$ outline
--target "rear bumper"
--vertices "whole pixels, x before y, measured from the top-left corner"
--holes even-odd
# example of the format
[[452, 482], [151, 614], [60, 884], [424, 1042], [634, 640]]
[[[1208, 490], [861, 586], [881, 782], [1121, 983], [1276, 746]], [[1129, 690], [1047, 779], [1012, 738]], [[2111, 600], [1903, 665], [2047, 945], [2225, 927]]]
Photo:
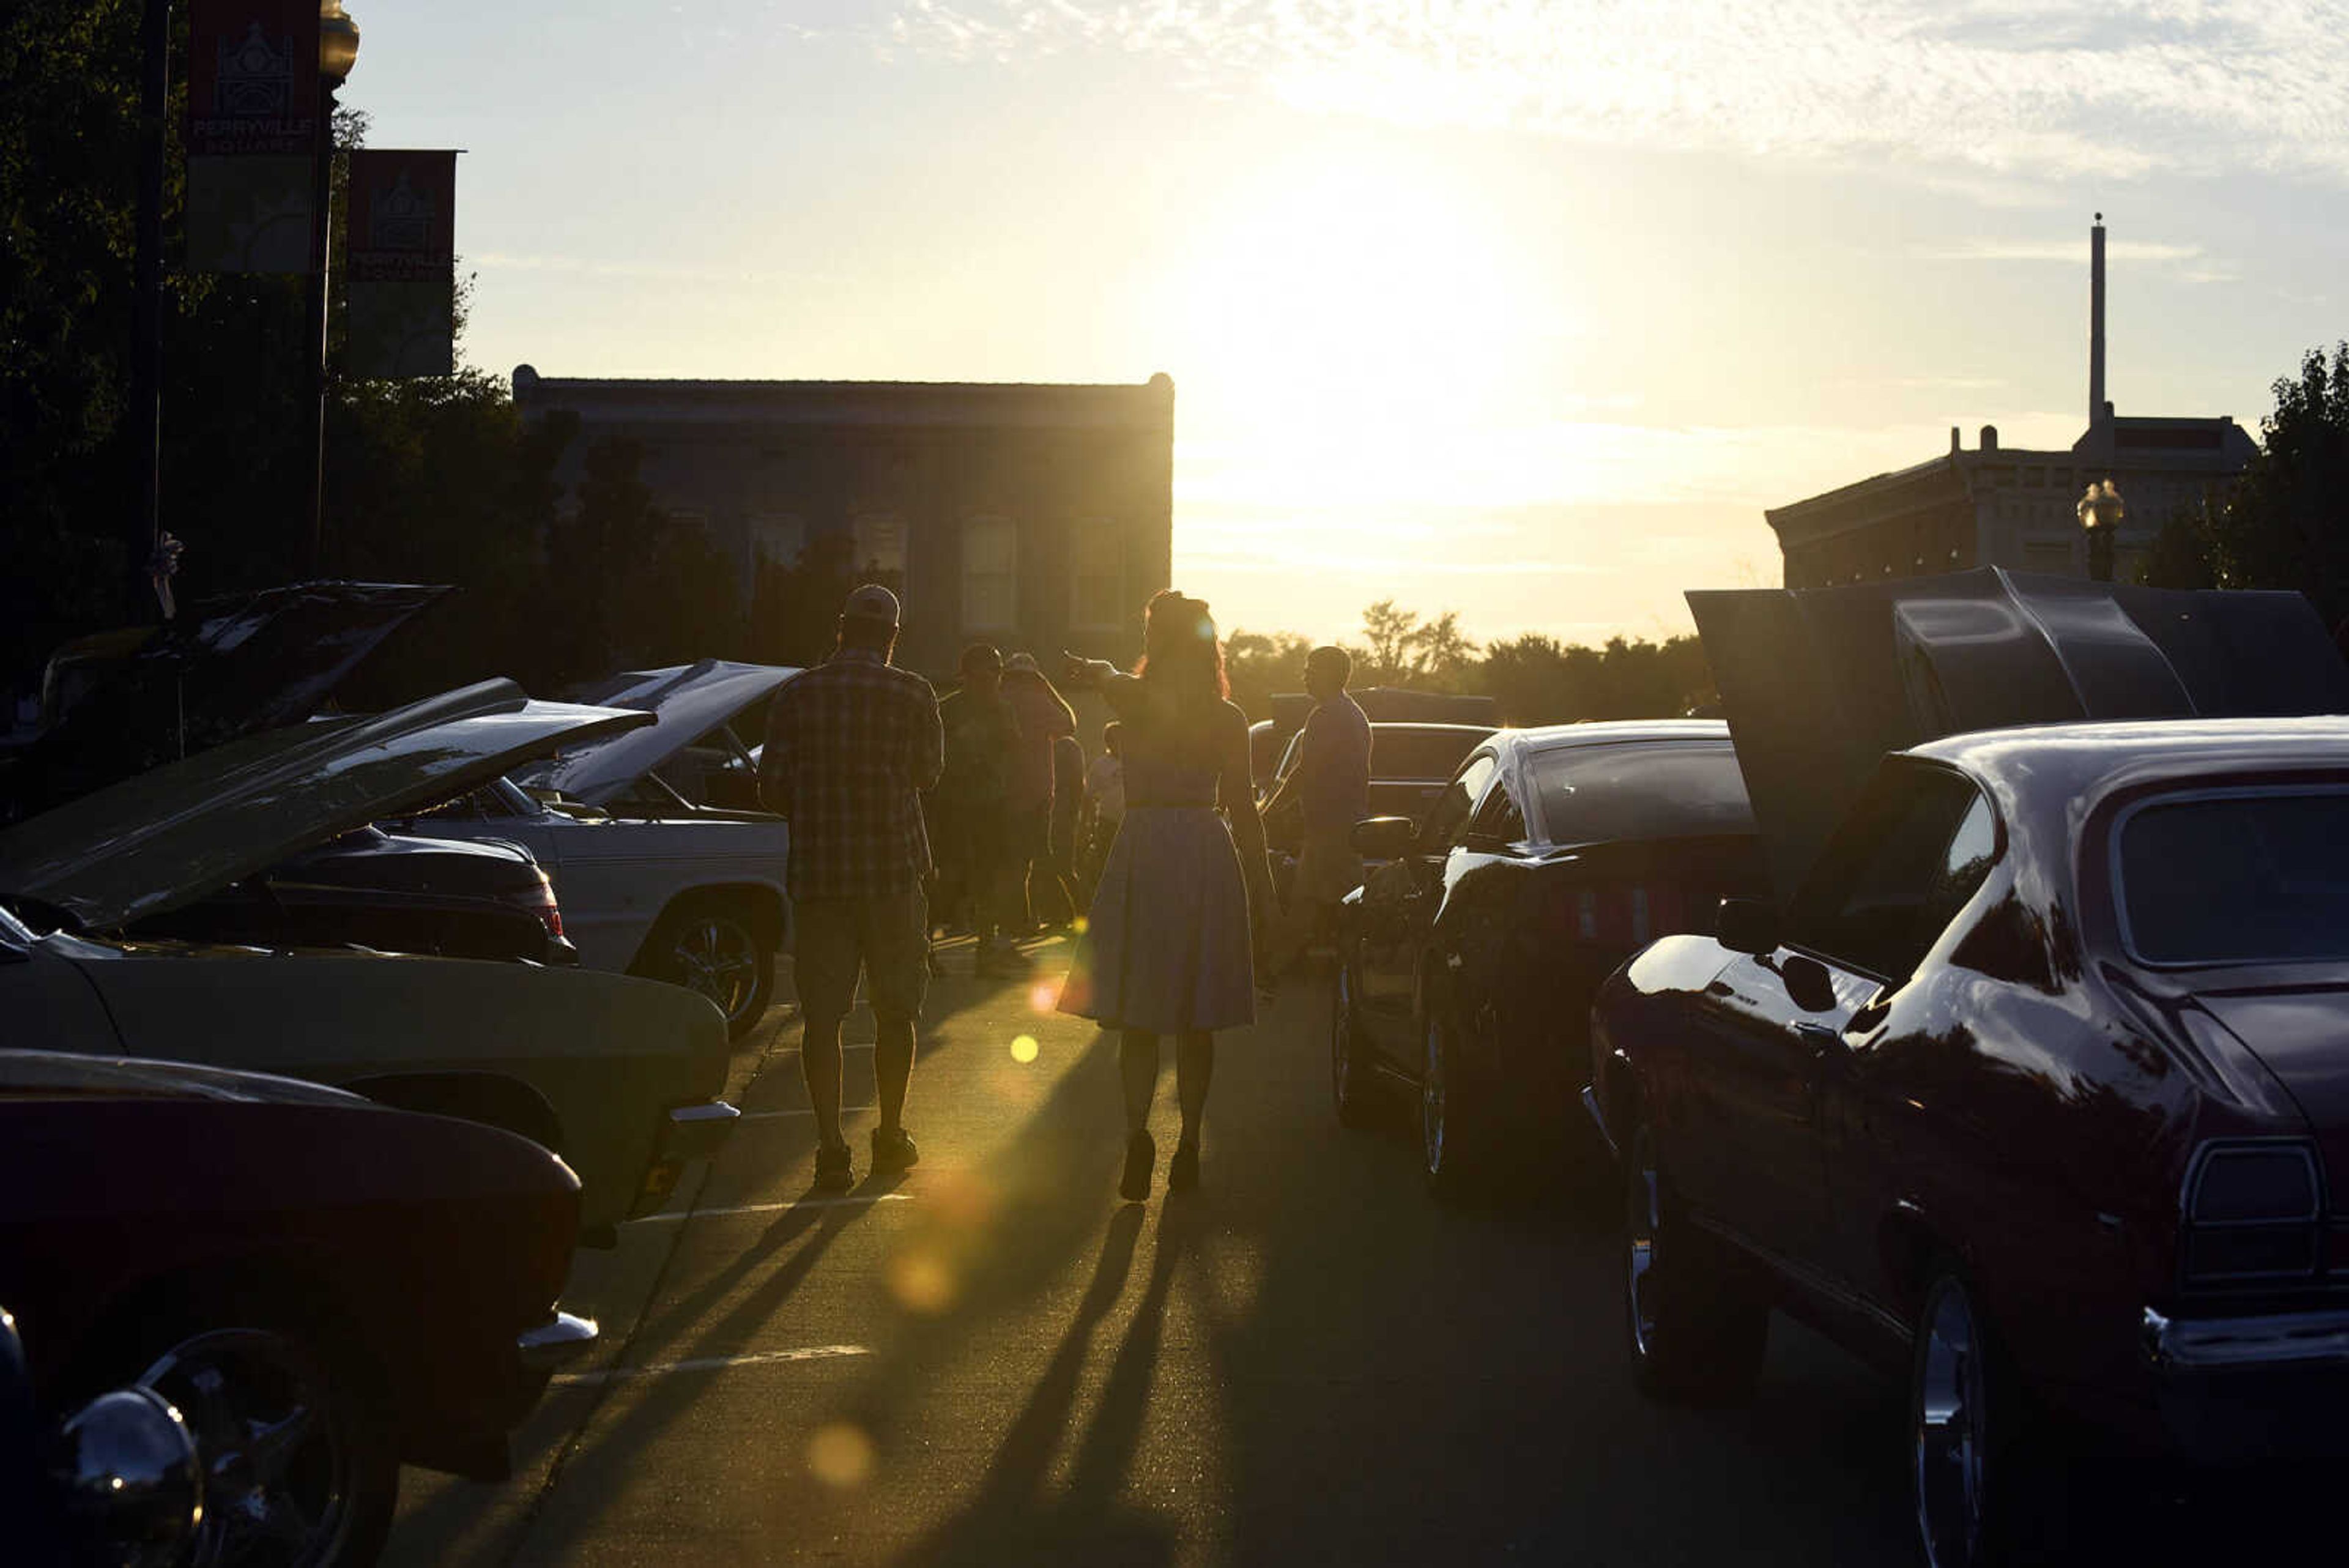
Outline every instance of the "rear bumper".
[[2140, 1327], [2142, 1347], [2153, 1369], [2162, 1428], [2170, 1446], [2192, 1461], [2221, 1465], [2271, 1459], [2349, 1457], [2349, 1427], [2340, 1417], [2349, 1402], [2349, 1309], [2218, 1318], [2173, 1318], [2147, 1307]]

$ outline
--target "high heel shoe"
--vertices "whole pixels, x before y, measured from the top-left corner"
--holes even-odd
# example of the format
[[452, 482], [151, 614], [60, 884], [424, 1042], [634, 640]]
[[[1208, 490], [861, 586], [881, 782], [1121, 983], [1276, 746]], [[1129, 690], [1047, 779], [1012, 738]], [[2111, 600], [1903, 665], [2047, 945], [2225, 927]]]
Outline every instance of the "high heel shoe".
[[1154, 1142], [1147, 1130], [1137, 1130], [1129, 1137], [1119, 1190], [1121, 1197], [1129, 1202], [1143, 1202], [1149, 1197], [1152, 1168], [1154, 1162]]

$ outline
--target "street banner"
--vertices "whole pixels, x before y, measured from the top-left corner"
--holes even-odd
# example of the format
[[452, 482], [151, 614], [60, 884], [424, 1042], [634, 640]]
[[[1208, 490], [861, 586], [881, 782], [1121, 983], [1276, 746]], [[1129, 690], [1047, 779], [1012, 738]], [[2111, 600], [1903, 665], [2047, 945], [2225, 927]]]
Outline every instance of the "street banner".
[[320, 121], [318, 0], [190, 0], [191, 34], [185, 138], [188, 161], [187, 233], [191, 270], [222, 273], [307, 273], [311, 266], [315, 165]]
[[453, 374], [454, 260], [453, 219], [455, 151], [360, 151], [351, 153], [347, 237], [348, 333], [344, 364], [350, 374], [362, 378], [442, 377]]

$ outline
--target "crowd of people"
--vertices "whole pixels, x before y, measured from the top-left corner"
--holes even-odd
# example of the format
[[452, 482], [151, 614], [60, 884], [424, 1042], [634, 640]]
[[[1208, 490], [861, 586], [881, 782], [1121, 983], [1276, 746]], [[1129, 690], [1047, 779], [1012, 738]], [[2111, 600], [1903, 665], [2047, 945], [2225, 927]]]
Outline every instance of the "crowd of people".
[[1157, 1152], [1147, 1126], [1164, 1036], [1174, 1039], [1181, 1134], [1165, 1175], [1171, 1191], [1195, 1187], [1216, 1033], [1253, 1023], [1259, 998], [1329, 923], [1362, 871], [1347, 836], [1366, 808], [1371, 733], [1347, 691], [1348, 657], [1334, 647], [1313, 650], [1303, 674], [1316, 701], [1293, 780], [1267, 809], [1297, 794], [1305, 817], [1304, 848], [1289, 908], [1278, 907], [1250, 766], [1247, 717], [1229, 699], [1221, 645], [1206, 604], [1167, 590], [1145, 607], [1144, 658], [1131, 675], [1103, 662], [1061, 656], [1061, 684], [1099, 691], [1115, 714], [1088, 765], [1071, 705], [1032, 655], [975, 643], [961, 655], [957, 690], [939, 700], [924, 679], [892, 665], [901, 607], [888, 588], [866, 585], [844, 603], [833, 656], [783, 685], [771, 703], [761, 774], [761, 799], [792, 823], [790, 866], [803, 1071], [818, 1127], [817, 1189], [845, 1190], [854, 1169], [840, 1125], [840, 1033], [862, 979], [874, 1015], [878, 1125], [872, 1133], [871, 1170], [880, 1176], [911, 1168], [919, 1155], [902, 1122], [919, 1018], [940, 934], [968, 932], [979, 978], [1023, 975], [1031, 965], [1018, 939], [1058, 925], [1078, 934], [1059, 1008], [1119, 1034], [1127, 1144], [1119, 1192], [1137, 1202], [1149, 1194]]

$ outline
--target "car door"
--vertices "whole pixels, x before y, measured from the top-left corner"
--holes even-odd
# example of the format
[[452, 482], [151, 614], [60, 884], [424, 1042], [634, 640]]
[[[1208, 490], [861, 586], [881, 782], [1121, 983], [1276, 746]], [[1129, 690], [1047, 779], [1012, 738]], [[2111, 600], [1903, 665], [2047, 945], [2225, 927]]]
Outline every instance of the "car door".
[[[1961, 774], [1906, 760], [1881, 772], [1833, 838], [1787, 913], [1783, 943], [1770, 955], [1735, 957], [1707, 988], [1700, 1012], [1705, 1058], [1696, 1091], [1706, 1134], [1692, 1173], [1701, 1189], [1692, 1194], [1718, 1220], [1806, 1284], [1827, 1288], [1836, 1272], [1826, 1262], [1833, 1250], [1823, 1101], [1848, 1044], [1881, 1024], [1889, 987], [1911, 971], [1931, 937], [1919, 934], [1929, 895], [1961, 823], [1979, 797]], [[1797, 1004], [1786, 979], [1789, 963], [1823, 968], [1832, 1002], [1822, 1009]]]
[[1498, 766], [1490, 749], [1475, 753], [1464, 763], [1421, 823], [1410, 851], [1371, 871], [1365, 880], [1361, 909], [1361, 994], [1362, 1025], [1373, 1047], [1416, 1073], [1421, 1043], [1414, 1018], [1418, 977], [1423, 953], [1442, 892], [1449, 853], [1464, 833]]

